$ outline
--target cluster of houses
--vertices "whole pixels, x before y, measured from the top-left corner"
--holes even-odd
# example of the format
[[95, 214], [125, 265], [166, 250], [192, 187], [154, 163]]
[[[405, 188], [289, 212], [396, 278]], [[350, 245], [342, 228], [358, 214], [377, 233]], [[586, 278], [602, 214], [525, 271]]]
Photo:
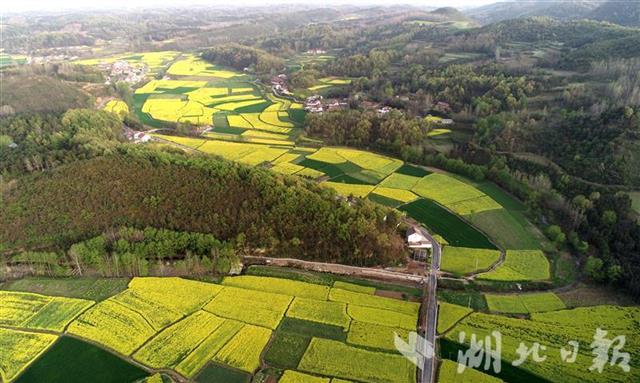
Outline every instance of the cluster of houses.
[[273, 77], [272, 76], [271, 81], [272, 90], [277, 96], [278, 94], [288, 96], [293, 95], [288, 89], [287, 74], [280, 74]]
[[348, 104], [345, 99], [330, 99], [324, 100], [321, 95], [312, 95], [314, 96], [307, 97], [304, 103], [304, 107], [305, 111], [312, 113], [321, 113], [325, 111], [330, 111], [344, 109], [348, 109]]
[[313, 55], [321, 55], [326, 54], [326, 51], [321, 49], [317, 49], [318, 48], [314, 49], [310, 49], [306, 51], [306, 54]]
[[79, 57], [75, 56], [71, 56], [66, 54], [52, 54], [54, 55], [40, 56], [27, 56], [25, 62], [27, 64], [43, 64], [61, 62], [70, 62], [75, 60]]
[[100, 63], [97, 68], [109, 73], [105, 82], [106, 85], [122, 81], [126, 82], [133, 85], [138, 83], [145, 79], [148, 69], [146, 65], [133, 65], [126, 61], [122, 60], [119, 60], [112, 63]]
[[137, 144], [138, 143], [145, 143], [150, 141], [151, 140], [151, 136], [145, 132], [141, 131], [137, 131], [129, 128], [125, 128], [124, 133], [124, 135], [127, 140]]

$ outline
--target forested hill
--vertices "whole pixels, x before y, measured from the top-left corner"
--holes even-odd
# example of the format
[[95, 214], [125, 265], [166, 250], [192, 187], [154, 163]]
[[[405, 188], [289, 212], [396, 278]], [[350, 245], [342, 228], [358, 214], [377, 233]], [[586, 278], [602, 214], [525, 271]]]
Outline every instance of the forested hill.
[[300, 179], [279, 176], [261, 168], [252, 168], [217, 159], [170, 154], [134, 147], [121, 147], [119, 153], [64, 165], [50, 172], [26, 176], [13, 181], [5, 188], [0, 213], [0, 242], [6, 250], [19, 247], [67, 247], [73, 243], [99, 234], [107, 229], [122, 225], [141, 227], [151, 226], [175, 230], [209, 233], [221, 240], [235, 240], [250, 248], [264, 248], [272, 255], [359, 265], [393, 264], [403, 256], [403, 241], [395, 232], [398, 217], [394, 213], [365, 201], [352, 206], [337, 198], [335, 192]]
[[608, 23], [591, 20], [578, 20], [565, 22], [549, 17], [528, 17], [502, 21], [479, 28], [467, 30], [459, 34], [452, 40], [458, 44], [462, 42], [476, 50], [487, 52], [493, 50], [498, 46], [521, 42], [530, 43], [555, 42], [564, 44], [562, 53], [554, 65], [564, 69], [588, 71], [592, 62], [620, 58], [630, 58], [640, 56], [640, 29], [630, 28]]
[[628, 1], [624, 2], [615, 0], [613, 1], [608, 1], [591, 12], [588, 16], [590, 19], [605, 21], [626, 26], [635, 27], [640, 27], [640, 2], [636, 1]]
[[509, 1], [497, 2], [468, 10], [466, 14], [478, 20], [484, 24], [492, 23], [504, 20], [534, 16], [547, 16], [555, 18], [559, 20], [570, 20], [583, 18], [599, 6], [604, 1], [600, 0], [564, 0], [548, 1], [543, 0], [539, 1]]

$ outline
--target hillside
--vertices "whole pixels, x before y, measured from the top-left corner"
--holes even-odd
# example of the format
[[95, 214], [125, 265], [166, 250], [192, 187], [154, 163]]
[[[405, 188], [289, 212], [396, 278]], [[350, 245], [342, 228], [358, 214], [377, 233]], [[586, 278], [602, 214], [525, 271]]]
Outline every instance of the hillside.
[[624, 2], [618, 1], [607, 1], [592, 11], [587, 17], [596, 20], [605, 21], [625, 26], [634, 27], [640, 27], [640, 2], [634, 1], [628, 1]]
[[3, 95], [0, 115], [5, 115], [26, 112], [64, 111], [70, 109], [87, 107], [91, 105], [91, 97], [80, 90], [76, 87], [60, 80], [45, 76], [11, 76], [2, 74], [3, 90]]
[[434, 10], [429, 13], [433, 15], [437, 15], [441, 16], [447, 20], [452, 21], [473, 21], [462, 12], [455, 8], [451, 7], [444, 7], [440, 8]]
[[402, 257], [402, 239], [394, 234], [395, 226], [394, 219], [383, 220], [386, 210], [368, 203], [352, 207], [336, 198], [334, 193], [299, 179], [283, 178], [261, 168], [251, 168], [218, 159], [197, 157], [190, 159], [181, 156], [128, 147], [122, 149], [122, 153], [69, 164], [50, 172], [21, 178], [5, 194], [0, 216], [0, 242], [5, 246], [63, 246], [98, 234], [111, 227], [119, 225], [148, 226], [209, 233], [222, 240], [242, 238], [247, 248], [262, 248], [274, 255], [360, 265], [386, 264], [395, 263]]
[[465, 14], [479, 21], [483, 24], [488, 24], [509, 19], [521, 18], [535, 16], [546, 16], [555, 18], [559, 20], [569, 20], [583, 18], [598, 7], [602, 2], [602, 0], [568, 0], [564, 1], [512, 1], [498, 2], [471, 9], [465, 12]]

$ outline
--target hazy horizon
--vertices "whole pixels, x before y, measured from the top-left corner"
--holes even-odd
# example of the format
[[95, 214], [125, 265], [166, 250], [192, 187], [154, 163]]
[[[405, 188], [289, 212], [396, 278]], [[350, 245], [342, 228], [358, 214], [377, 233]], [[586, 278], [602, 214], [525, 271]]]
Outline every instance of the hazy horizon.
[[[256, 7], [271, 5], [309, 5], [308, 0], [237, 0], [231, 5], [209, 0], [190, 0], [178, 3], [168, 0], [112, 0], [108, 2], [96, 2], [90, 3], [79, 0], [25, 0], [18, 2], [11, 2], [4, 4], [3, 9], [0, 14], [38, 11], [53, 12], [60, 11], [97, 10], [151, 8], [184, 8], [192, 6], [231, 7], [241, 7], [245, 6]], [[359, 6], [374, 5], [406, 5], [426, 7], [445, 7], [470, 8], [503, 1], [505, 0], [396, 0], [389, 1], [378, 0], [327, 0], [316, 5], [321, 6], [355, 5]]]

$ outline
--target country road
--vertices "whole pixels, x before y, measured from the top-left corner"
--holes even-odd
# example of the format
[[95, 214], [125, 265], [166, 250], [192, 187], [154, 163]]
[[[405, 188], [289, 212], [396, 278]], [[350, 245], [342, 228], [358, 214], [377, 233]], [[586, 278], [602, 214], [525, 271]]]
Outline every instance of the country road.
[[421, 383], [433, 383], [435, 380], [436, 360], [435, 345], [436, 340], [437, 318], [438, 310], [436, 293], [438, 273], [440, 268], [441, 256], [441, 248], [438, 242], [425, 230], [427, 237], [433, 245], [431, 267], [428, 278], [427, 293], [424, 302], [427, 305], [424, 325], [426, 345], [432, 345], [433, 349], [433, 355], [431, 358], [425, 357], [423, 366], [421, 372]]

